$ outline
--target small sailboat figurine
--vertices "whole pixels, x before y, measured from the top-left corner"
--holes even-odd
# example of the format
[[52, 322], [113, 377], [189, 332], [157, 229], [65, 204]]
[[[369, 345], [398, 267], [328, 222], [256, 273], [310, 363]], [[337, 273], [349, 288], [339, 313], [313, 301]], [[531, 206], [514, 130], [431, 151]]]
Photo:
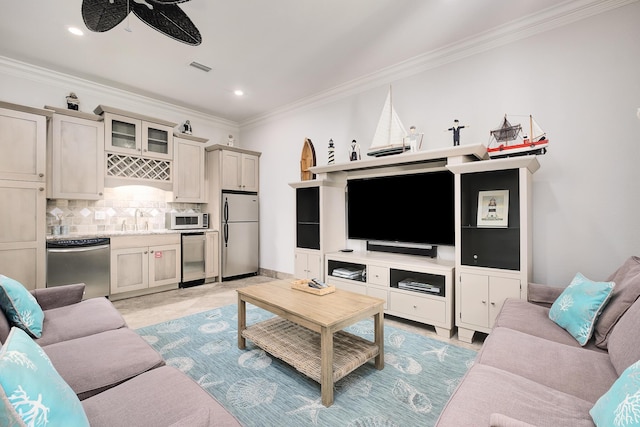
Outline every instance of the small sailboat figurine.
[[522, 130], [522, 124], [512, 124], [505, 113], [504, 118], [500, 127], [490, 131], [491, 138], [487, 151], [491, 158], [497, 158], [538, 154], [545, 154], [548, 146], [548, 140], [545, 133], [535, 121], [531, 115], [529, 115], [529, 136], [525, 135], [521, 136]]
[[377, 127], [372, 143], [366, 155], [377, 157], [401, 153], [411, 148], [404, 143], [404, 139], [408, 134], [401, 122], [392, 104], [392, 91], [390, 87]]

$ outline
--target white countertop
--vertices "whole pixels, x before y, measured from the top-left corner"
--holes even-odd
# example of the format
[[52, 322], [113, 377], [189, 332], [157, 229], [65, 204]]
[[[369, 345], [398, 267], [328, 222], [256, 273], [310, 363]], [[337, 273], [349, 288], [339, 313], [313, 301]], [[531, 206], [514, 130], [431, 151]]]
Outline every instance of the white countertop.
[[215, 229], [188, 229], [182, 230], [161, 229], [157, 230], [149, 230], [127, 231], [105, 231], [89, 233], [71, 233], [62, 235], [46, 235], [46, 241], [57, 240], [78, 239], [101, 238], [110, 237], [133, 236], [168, 234], [177, 234], [199, 232], [204, 232], [219, 231]]

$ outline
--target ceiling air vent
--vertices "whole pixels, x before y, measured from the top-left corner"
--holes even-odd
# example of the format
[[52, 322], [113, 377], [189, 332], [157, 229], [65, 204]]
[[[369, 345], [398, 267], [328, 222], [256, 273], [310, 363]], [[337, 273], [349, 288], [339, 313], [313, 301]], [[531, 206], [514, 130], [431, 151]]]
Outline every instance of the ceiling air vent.
[[212, 71], [211, 70], [212, 68], [194, 61], [189, 64], [190, 66], [206, 72]]

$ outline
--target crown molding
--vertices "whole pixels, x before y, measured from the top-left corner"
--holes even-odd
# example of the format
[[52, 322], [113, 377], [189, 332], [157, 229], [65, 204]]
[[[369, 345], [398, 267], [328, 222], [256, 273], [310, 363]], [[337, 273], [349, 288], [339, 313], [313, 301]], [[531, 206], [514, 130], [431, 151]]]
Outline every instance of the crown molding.
[[0, 75], [6, 75], [28, 80], [34, 82], [60, 88], [67, 92], [69, 87], [74, 87], [76, 92], [84, 91], [98, 98], [105, 95], [115, 97], [130, 102], [147, 106], [154, 109], [160, 107], [180, 116], [195, 118], [228, 128], [240, 128], [237, 122], [225, 119], [147, 96], [116, 88], [92, 81], [13, 59], [8, 57], [0, 56]]
[[286, 116], [292, 113], [306, 110], [345, 98], [388, 83], [392, 81], [408, 77], [499, 47], [557, 28], [636, 2], [640, 0], [569, 0], [558, 4], [539, 12], [508, 23], [447, 46], [419, 55], [404, 61], [350, 81], [327, 90], [291, 103], [266, 113], [240, 122], [241, 129], [248, 129]]

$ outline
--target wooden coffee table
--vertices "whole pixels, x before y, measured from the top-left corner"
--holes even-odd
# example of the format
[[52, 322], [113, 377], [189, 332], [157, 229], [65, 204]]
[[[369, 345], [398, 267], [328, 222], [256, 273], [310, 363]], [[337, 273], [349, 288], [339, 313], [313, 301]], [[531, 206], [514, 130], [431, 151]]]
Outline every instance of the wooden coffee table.
[[[238, 289], [238, 348], [245, 349], [245, 339], [249, 339], [267, 352], [291, 365], [301, 372], [320, 383], [322, 403], [329, 407], [333, 402], [333, 390], [335, 382], [368, 361], [375, 358], [375, 367], [382, 370], [384, 366], [383, 305], [385, 300], [341, 290], [325, 295], [317, 295], [293, 289], [289, 281], [276, 281]], [[343, 331], [345, 327], [371, 316], [374, 318], [374, 338], [373, 342]], [[247, 302], [274, 313], [277, 317], [248, 326], [246, 322], [246, 306]]]

